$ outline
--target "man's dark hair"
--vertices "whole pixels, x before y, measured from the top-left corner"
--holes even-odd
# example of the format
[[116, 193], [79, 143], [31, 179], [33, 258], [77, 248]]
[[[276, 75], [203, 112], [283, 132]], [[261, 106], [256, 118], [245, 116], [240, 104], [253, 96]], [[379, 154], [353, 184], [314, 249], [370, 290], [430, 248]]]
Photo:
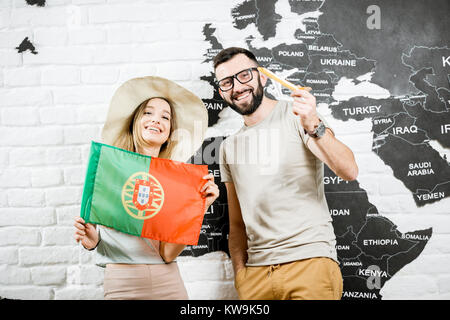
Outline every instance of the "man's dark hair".
[[214, 65], [214, 69], [215, 69], [221, 64], [229, 60], [238, 54], [243, 54], [245, 55], [259, 65], [257, 60], [254, 54], [248, 50], [243, 48], [237, 47], [232, 47], [224, 49], [216, 55], [213, 61]]

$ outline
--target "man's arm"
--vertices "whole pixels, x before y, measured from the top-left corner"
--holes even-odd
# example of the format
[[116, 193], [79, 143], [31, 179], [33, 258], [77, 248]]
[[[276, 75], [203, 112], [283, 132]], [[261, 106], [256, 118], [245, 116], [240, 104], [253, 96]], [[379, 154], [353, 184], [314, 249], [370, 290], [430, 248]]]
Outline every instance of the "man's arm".
[[[352, 151], [344, 144], [334, 137], [334, 135], [328, 128], [325, 134], [319, 138], [314, 138], [310, 137], [307, 142], [307, 146], [316, 157], [326, 164], [336, 175], [345, 180], [356, 180], [358, 173], [358, 168]], [[293, 113], [300, 117], [300, 123], [305, 130], [312, 133], [318, 125], [320, 121], [316, 111], [316, 100], [314, 96], [306, 90], [297, 89], [290, 95], [294, 97], [293, 108]]]
[[229, 223], [229, 250], [235, 274], [236, 275], [240, 269], [244, 268], [248, 258], [247, 253], [248, 246], [247, 245], [247, 238], [245, 226], [244, 222], [242, 218], [241, 211], [235, 188], [233, 183], [226, 182], [227, 196], [228, 201]]
[[323, 162], [339, 177], [347, 181], [356, 180], [358, 173], [358, 168], [352, 151], [347, 146], [333, 136], [335, 135], [327, 127], [325, 135], [320, 138], [314, 138], [310, 137], [307, 142], [307, 146], [315, 156]]

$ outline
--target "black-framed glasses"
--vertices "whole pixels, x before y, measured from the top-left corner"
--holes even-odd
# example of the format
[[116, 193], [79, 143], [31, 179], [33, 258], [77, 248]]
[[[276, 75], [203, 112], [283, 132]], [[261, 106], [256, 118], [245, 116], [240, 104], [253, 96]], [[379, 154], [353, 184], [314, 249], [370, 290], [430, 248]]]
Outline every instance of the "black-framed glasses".
[[234, 79], [235, 79], [240, 82], [238, 83], [244, 84], [252, 80], [253, 78], [253, 70], [257, 70], [257, 67], [253, 67], [251, 68], [245, 69], [235, 74], [235, 75], [224, 78], [216, 82], [219, 87], [222, 91], [226, 91], [231, 90], [234, 86]]

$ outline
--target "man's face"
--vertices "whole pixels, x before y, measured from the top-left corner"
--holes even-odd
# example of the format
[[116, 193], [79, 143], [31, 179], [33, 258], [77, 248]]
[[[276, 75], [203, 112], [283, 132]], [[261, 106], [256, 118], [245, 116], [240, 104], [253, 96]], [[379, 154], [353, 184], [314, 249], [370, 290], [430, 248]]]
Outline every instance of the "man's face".
[[[241, 115], [249, 115], [255, 112], [261, 104], [264, 92], [259, 73], [257, 70], [250, 71], [253, 77], [249, 82], [242, 84], [237, 79], [233, 79], [234, 83], [233, 87], [229, 90], [225, 91], [219, 88], [219, 92], [221, 96], [230, 107]], [[243, 54], [237, 54], [231, 59], [219, 65], [215, 71], [217, 80], [221, 80], [234, 75], [243, 70], [255, 67], [257, 67], [256, 63]]]

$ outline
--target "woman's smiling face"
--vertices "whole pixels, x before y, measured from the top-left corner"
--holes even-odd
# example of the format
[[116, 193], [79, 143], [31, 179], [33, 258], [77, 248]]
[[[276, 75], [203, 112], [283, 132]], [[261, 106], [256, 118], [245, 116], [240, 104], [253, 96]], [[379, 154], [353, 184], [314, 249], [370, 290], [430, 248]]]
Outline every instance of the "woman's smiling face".
[[160, 146], [166, 142], [170, 134], [171, 124], [171, 116], [172, 118], [171, 108], [168, 102], [163, 99], [159, 98], [154, 98], [149, 100], [145, 108], [142, 116], [139, 122], [139, 126], [143, 140], [152, 145], [156, 145]]

